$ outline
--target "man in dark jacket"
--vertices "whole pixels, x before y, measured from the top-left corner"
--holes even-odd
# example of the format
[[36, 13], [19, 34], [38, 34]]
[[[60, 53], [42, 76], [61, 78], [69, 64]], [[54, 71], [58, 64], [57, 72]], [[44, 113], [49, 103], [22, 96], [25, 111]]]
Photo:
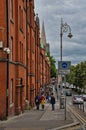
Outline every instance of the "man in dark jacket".
[[40, 100], [39, 94], [37, 94], [35, 98], [36, 109], [39, 110]]
[[52, 92], [51, 97], [51, 101], [50, 102], [52, 106], [52, 110], [56, 109], [55, 108], [55, 98]]

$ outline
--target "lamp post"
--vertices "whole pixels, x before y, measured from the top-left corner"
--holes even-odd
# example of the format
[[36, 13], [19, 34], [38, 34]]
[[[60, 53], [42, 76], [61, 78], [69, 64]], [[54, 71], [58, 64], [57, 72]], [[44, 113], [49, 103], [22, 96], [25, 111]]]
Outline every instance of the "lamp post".
[[62, 39], [63, 33], [66, 33], [69, 29], [69, 33], [68, 36], [70, 38], [72, 38], [73, 35], [71, 33], [71, 28], [70, 27], [67, 23], [63, 23], [62, 17], [61, 19], [61, 24], [60, 37], [60, 59], [62, 62]]
[[[70, 27], [67, 23], [63, 23], [62, 17], [61, 19], [61, 24], [60, 37], [60, 61], [62, 61], [62, 39], [63, 33], [67, 33], [65, 32], [69, 31], [68, 36], [70, 38], [72, 38], [71, 29]], [[65, 119], [66, 121], [66, 91], [65, 94], [65, 99], [64, 97], [65, 100], [64, 100], [65, 114]], [[65, 85], [65, 90], [66, 88], [66, 74], [64, 72]], [[61, 76], [61, 82], [62, 80], [62, 74]], [[61, 87], [62, 87], [62, 86], [61, 85]]]

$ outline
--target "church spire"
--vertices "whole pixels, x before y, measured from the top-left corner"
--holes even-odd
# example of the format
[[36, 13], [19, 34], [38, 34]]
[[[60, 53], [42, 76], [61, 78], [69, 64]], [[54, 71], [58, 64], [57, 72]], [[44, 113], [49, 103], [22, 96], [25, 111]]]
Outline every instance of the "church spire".
[[41, 43], [44, 47], [46, 50], [46, 36], [45, 32], [44, 21], [43, 21], [42, 25], [41, 38]]

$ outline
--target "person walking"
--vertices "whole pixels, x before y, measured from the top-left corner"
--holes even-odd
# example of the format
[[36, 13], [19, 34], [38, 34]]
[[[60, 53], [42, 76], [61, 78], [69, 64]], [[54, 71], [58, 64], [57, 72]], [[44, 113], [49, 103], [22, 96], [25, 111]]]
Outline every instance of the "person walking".
[[45, 97], [42, 93], [42, 96], [40, 97], [40, 101], [41, 105], [43, 111], [44, 110], [45, 104]]
[[38, 93], [35, 97], [35, 99], [36, 109], [39, 110], [40, 101], [40, 97]]
[[55, 110], [55, 98], [52, 92], [51, 97], [51, 101], [50, 102], [52, 106], [52, 110]]

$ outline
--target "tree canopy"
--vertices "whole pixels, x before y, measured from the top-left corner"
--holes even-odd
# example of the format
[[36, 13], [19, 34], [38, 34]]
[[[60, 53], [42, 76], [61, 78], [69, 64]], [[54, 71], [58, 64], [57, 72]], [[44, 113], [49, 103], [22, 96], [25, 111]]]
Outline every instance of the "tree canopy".
[[50, 53], [47, 53], [48, 56], [50, 60], [50, 66], [51, 64], [50, 71], [51, 77], [56, 77], [57, 71], [55, 63], [56, 63], [55, 58], [54, 60], [53, 56], [50, 56]]
[[83, 90], [86, 86], [86, 61], [82, 62], [78, 64], [75, 66], [71, 66], [71, 72], [68, 76], [67, 74], [67, 80], [68, 82], [77, 86], [82, 89], [83, 87]]

